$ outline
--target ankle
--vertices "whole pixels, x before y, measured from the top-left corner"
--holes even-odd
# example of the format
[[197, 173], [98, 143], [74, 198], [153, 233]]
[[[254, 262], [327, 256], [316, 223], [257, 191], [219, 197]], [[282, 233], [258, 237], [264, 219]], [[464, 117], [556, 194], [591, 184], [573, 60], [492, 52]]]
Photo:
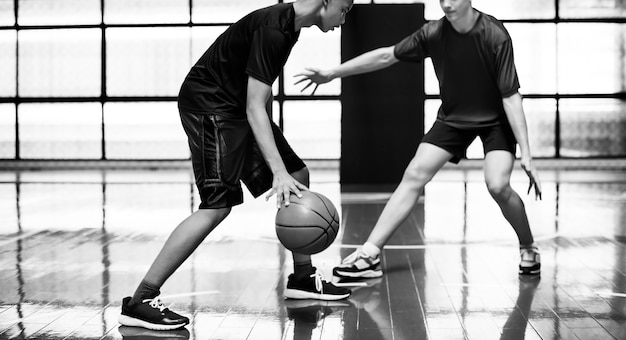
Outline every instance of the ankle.
[[368, 242], [366, 242], [362, 245], [361, 249], [364, 254], [371, 258], [377, 258], [380, 254], [381, 251], [379, 247], [378, 247], [372, 243]]

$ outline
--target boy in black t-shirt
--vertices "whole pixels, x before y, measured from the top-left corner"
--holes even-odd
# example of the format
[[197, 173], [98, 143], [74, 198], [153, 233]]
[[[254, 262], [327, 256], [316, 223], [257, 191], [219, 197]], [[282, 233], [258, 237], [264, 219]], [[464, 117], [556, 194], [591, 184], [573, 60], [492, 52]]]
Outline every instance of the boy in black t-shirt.
[[[167, 309], [158, 298], [160, 287], [189, 256], [205, 238], [230, 212], [232, 207], [243, 202], [241, 180], [256, 198], [271, 188], [265, 199], [277, 194], [276, 206], [289, 205], [290, 192], [301, 197], [301, 190], [306, 190], [309, 183], [308, 171], [304, 163], [293, 151], [278, 128], [270, 119], [268, 114], [272, 101], [272, 84], [278, 76], [299, 36], [301, 27], [316, 26], [326, 33], [344, 23], [346, 14], [352, 8], [352, 0], [299, 0], [293, 3], [275, 5], [252, 12], [228, 28], [207, 50], [189, 72], [180, 89], [178, 103], [182, 124], [188, 137], [194, 173], [201, 198], [200, 209], [189, 216], [173, 231], [132, 297], [124, 297], [119, 322], [127, 326], [137, 326], [157, 330], [167, 330], [179, 328], [189, 323], [189, 319]], [[286, 298], [305, 299], [336, 300], [349, 297], [350, 291], [323, 280], [312, 265], [310, 256], [293, 253], [294, 274], [290, 275], [284, 294]]]
[[482, 139], [485, 155], [485, 178], [488, 190], [517, 234], [520, 245], [521, 260], [519, 267], [519, 274], [536, 275], [540, 274], [540, 256], [532, 235], [522, 200], [510, 185], [517, 143], [521, 152], [521, 165], [530, 179], [529, 192], [534, 186], [536, 198], [541, 198], [541, 187], [536, 170], [533, 166], [516, 70], [514, 64], [511, 38], [502, 24], [496, 19], [473, 8], [470, 0], [441, 0], [440, 4], [445, 14], [440, 20], [429, 22], [394, 46], [384, 47], [365, 53], [330, 70], [309, 69], [298, 75], [302, 78], [297, 82], [307, 82], [303, 90], [314, 84], [318, 86], [335, 78], [375, 71], [392, 65], [399, 61], [420, 62], [427, 57], [431, 57], [439, 83], [442, 103], [435, 124], [423, 138], [400, 183], [385, 207], [366, 243], [346, 258], [333, 271], [336, 276], [348, 278], [368, 278], [381, 276], [379, 255], [382, 248], [416, 203], [425, 186], [446, 162], [458, 163], [473, 140], [478, 136]]

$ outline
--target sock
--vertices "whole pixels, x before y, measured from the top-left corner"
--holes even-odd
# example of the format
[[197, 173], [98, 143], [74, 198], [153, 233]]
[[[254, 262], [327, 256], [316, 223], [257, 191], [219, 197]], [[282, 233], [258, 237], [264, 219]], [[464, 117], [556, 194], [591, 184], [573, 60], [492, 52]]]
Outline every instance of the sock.
[[371, 258], [377, 258], [380, 254], [381, 250], [375, 245], [369, 242], [365, 242], [361, 248], [361, 249], [365, 254]]
[[313, 274], [315, 270], [310, 261], [306, 262], [298, 263], [295, 263], [294, 268], [294, 279], [297, 280], [301, 280], [305, 278], [307, 278], [312, 274]]
[[142, 280], [130, 301], [128, 305], [132, 305], [140, 303], [145, 299], [151, 299], [156, 297], [160, 294], [159, 287], [151, 284], [143, 280]]
[[520, 244], [520, 249], [528, 249], [537, 248], [534, 243], [535, 242], [528, 244]]

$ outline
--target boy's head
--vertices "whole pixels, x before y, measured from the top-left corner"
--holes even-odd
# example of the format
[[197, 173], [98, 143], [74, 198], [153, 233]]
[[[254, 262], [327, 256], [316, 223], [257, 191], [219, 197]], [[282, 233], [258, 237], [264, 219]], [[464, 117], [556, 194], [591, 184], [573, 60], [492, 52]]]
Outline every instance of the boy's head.
[[320, 20], [317, 25], [323, 32], [327, 32], [333, 30], [337, 27], [341, 26], [346, 20], [346, 15], [351, 9], [353, 4], [353, 0], [319, 0], [322, 2], [322, 6], [320, 10]]

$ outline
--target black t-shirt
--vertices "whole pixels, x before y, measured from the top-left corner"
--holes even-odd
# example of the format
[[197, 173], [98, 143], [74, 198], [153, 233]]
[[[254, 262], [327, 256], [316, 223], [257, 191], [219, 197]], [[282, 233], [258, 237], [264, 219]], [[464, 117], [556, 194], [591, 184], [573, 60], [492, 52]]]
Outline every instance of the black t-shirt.
[[462, 34], [456, 31], [445, 17], [439, 20], [427, 23], [414, 33], [395, 45], [394, 53], [398, 60], [420, 62], [427, 57], [431, 57], [439, 83], [442, 102], [437, 119], [449, 125], [460, 128], [469, 128], [494, 125], [507, 120], [501, 100], [516, 93], [520, 87], [514, 62], [512, 42], [508, 33], [500, 21], [489, 15], [479, 12], [479, 16], [474, 26], [469, 32]]
[[251, 13], [229, 27], [208, 49], [191, 69], [181, 87], [178, 98], [178, 105], [181, 110], [194, 113], [209, 113], [232, 117], [245, 118], [247, 83], [248, 75], [270, 86], [278, 76], [299, 36], [300, 31], [295, 31], [294, 21], [295, 13], [292, 4], [277, 4]]

